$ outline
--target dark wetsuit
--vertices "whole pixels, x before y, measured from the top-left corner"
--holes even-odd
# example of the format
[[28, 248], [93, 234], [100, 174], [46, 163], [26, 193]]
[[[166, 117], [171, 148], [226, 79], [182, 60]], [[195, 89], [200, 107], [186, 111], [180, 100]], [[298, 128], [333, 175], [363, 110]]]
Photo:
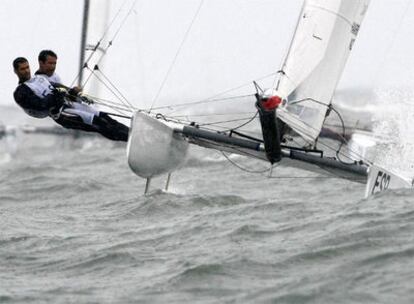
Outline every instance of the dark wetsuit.
[[77, 102], [71, 103], [64, 100], [62, 93], [54, 91], [51, 83], [45, 78], [49, 88], [41, 87], [37, 86], [38, 82], [32, 80], [38, 77], [44, 86], [43, 75], [41, 76], [36, 76], [29, 81], [29, 85], [25, 83], [19, 84], [14, 94], [16, 102], [30, 115], [39, 118], [43, 118], [49, 116], [53, 118], [55, 122], [66, 128], [80, 130], [88, 132], [97, 132], [109, 139], [117, 141], [128, 141], [129, 128], [113, 119], [107, 114], [95, 110], [83, 111], [82, 109], [89, 110], [90, 106]]
[[65, 102], [63, 96], [60, 94], [52, 92], [42, 98], [35, 94], [29, 86], [24, 83], [20, 83], [14, 92], [14, 98], [17, 104], [22, 107], [25, 112], [31, 116], [38, 118], [44, 118], [50, 115], [56, 114]]
[[54, 119], [56, 123], [57, 123], [66, 128], [72, 129], [76, 129], [88, 132], [97, 132], [109, 139], [116, 141], [128, 141], [129, 128], [124, 125], [113, 119], [107, 114], [101, 112], [93, 117], [92, 124], [85, 124], [81, 117], [75, 114], [68, 113], [63, 110], [60, 114], [58, 118]]

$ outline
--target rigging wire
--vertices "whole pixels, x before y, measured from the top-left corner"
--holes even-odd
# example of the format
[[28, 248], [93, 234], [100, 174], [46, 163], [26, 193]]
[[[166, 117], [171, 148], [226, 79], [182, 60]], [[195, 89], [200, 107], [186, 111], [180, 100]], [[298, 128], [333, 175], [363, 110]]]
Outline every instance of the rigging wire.
[[[285, 179], [298, 179], [302, 178], [303, 179], [307, 178], [312, 179], [318, 178], [323, 179], [342, 179], [343, 177], [331, 172], [325, 168], [320, 168], [326, 172], [337, 176], [331, 176], [325, 177], [321, 176], [303, 177], [272, 177], [270, 178]], [[253, 173], [262, 174], [272, 170], [273, 166], [269, 169], [257, 171], [252, 170], [245, 168], [231, 160], [222, 150], [221, 152], [223, 155], [231, 164], [235, 166], [241, 170], [249, 173]], [[234, 147], [231, 148], [236, 151], [242, 154], [250, 156], [254, 158], [258, 158], [258, 156], [243, 150], [243, 151]], [[207, 144], [211, 146], [221, 147], [228, 148], [227, 146], [216, 143], [210, 142], [211, 141], [206, 141]], [[243, 124], [244, 125], [252, 121], [257, 116], [257, 112], [247, 123]], [[329, 148], [327, 149], [335, 150], [335, 149], [326, 144], [321, 144]], [[342, 118], [341, 119], [343, 126], [343, 130], [345, 130], [344, 124]], [[168, 119], [166, 116], [162, 116], [167, 120]], [[335, 110], [338, 115], [341, 114]], [[209, 130], [207, 127], [203, 129]], [[235, 130], [236, 128], [232, 129], [227, 130]], [[210, 125], [209, 123], [204, 125]], [[213, 129], [209, 129], [215, 131], [217, 131]]]
[[[82, 88], [88, 83], [92, 76], [92, 75], [112, 93], [114, 97], [118, 99], [122, 104], [118, 103], [106, 101], [94, 102], [110, 108], [125, 116], [125, 111], [130, 112], [136, 110], [134, 107], [111, 80], [99, 69], [99, 63], [101, 62], [107, 51], [113, 44], [114, 40], [116, 39], [135, 7], [138, 0], [135, 0], [121, 22], [118, 28], [115, 32], [108, 44], [103, 50], [101, 55], [98, 59], [93, 70], [88, 66], [88, 63], [96, 52], [99, 46], [105, 37], [108, 33], [113, 24], [120, 14], [124, 7], [128, 1], [125, 0], [114, 17], [111, 22], [105, 30], [104, 33], [87, 59], [84, 64], [83, 68], [89, 70], [90, 72], [87, 78], [83, 84], [82, 83]], [[99, 73], [104, 79], [104, 80], [100, 77], [98, 75], [95, 71], [99, 71]], [[73, 82], [77, 80], [81, 72], [80, 72]], [[100, 98], [91, 98], [95, 101]], [[88, 96], [87, 93], [83, 95]]]
[[402, 16], [398, 18], [399, 22], [398, 21], [397, 25], [392, 32], [392, 38], [391, 42], [386, 49], [386, 50], [382, 59], [378, 65], [375, 73], [374, 74], [372, 83], [377, 83], [377, 78], [378, 80], [379, 75], [383, 75], [383, 73], [380, 73], [380, 68], [384, 68], [386, 60], [391, 56], [392, 52], [391, 51], [394, 46], [398, 36], [398, 33], [402, 26], [406, 18], [410, 8], [412, 1], [410, 0], [406, 0], [406, 1]]
[[[254, 170], [248, 169], [238, 164], [229, 158], [230, 157], [224, 153], [226, 152], [221, 151], [221, 153], [226, 159], [230, 164], [242, 171], [246, 172], [250, 174], [263, 174], [269, 172], [275, 168], [280, 166], [280, 163], [276, 165], [271, 165], [271, 167], [264, 170]], [[284, 179], [288, 180], [299, 179], [339, 179], [343, 180], [343, 177], [339, 176], [269, 176], [266, 178], [273, 179], [280, 179], [280, 180]], [[334, 174], [328, 171], [327, 171], [328, 173], [332, 174]]]
[[[273, 72], [271, 73], [266, 75], [244, 83], [235, 87], [226, 90], [209, 97], [194, 102], [182, 103], [183, 104], [168, 105], [156, 107], [153, 107], [152, 110], [169, 109], [173, 109], [177, 107], [187, 107], [189, 108], [198, 104], [209, 103], [212, 99], [214, 103], [215, 102], [223, 100], [225, 98], [217, 98], [219, 97], [233, 91], [249, 86], [255, 81], [259, 81], [273, 76], [277, 74], [279, 72]], [[247, 95], [243, 95], [237, 96], [235, 97], [234, 98], [242, 98], [247, 97], [254, 96], [254, 94], [249, 94]], [[174, 113], [178, 110], [171, 112], [170, 114]], [[234, 97], [231, 97], [228, 98], [232, 98]]]
[[[195, 102], [155, 108], [153, 107], [160, 95], [171, 72], [194, 23], [198, 16], [204, 1], [202, 0], [196, 12], [176, 54], [154, 99], [149, 112], [155, 109], [159, 109], [184, 106], [190, 107], [201, 103], [222, 101], [254, 96], [253, 94], [217, 99], [207, 99]], [[125, 107], [121, 110], [133, 110], [134, 108], [132, 104], [127, 99], [99, 68], [95, 69], [101, 74], [104, 79], [103, 81], [93, 70], [86, 66], [92, 56], [95, 52], [115, 20], [114, 18], [97, 44], [92, 54], [88, 58], [85, 63], [85, 65], [91, 73], [83, 85], [84, 86], [89, 80], [92, 74], [102, 83], [107, 87], [110, 92], [122, 102]], [[257, 111], [253, 117], [237, 119], [201, 124], [198, 125], [203, 126], [211, 126], [231, 122], [248, 120], [236, 128], [228, 129], [231, 130], [236, 130], [252, 122], [257, 117], [258, 113]], [[96, 67], [100, 63], [105, 54], [106, 50], [111, 46], [113, 41], [118, 35], [120, 31], [133, 9], [137, 0], [136, 0], [121, 25], [116, 32], [112, 40], [108, 44], [104, 52], [99, 59]], [[341, 143], [336, 155], [341, 162], [339, 155], [345, 140], [345, 124], [340, 114], [335, 108], [327, 106], [336, 113], [341, 121], [343, 132]], [[263, 173], [268, 171], [269, 169], [262, 171], [253, 171], [242, 168], [231, 160], [222, 152], [223, 156], [234, 165], [247, 172], [254, 173]], [[126, 2], [125, 0], [124, 3], [118, 12], [116, 18]], [[315, 102], [326, 105], [320, 102], [313, 100]], [[308, 177], [312, 179], [316, 177]], [[289, 177], [292, 178], [299, 178], [297, 177]], [[223, 95], [223, 93], [217, 96]]]
[[94, 104], [97, 104], [111, 109], [119, 113], [125, 115], [129, 115], [124, 112], [130, 113], [129, 114], [131, 117], [132, 115], [130, 114], [134, 111], [131, 109], [126, 107], [110, 101], [97, 97], [86, 94], [83, 93], [82, 95], [93, 101]]
[[258, 114], [260, 113], [257, 110], [255, 114], [252, 118], [251, 116], [251, 119], [244, 123], [236, 127], [231, 129], [231, 131], [234, 131], [239, 129], [247, 125], [256, 119]]
[[201, 0], [197, 10], [190, 24], [178, 49], [162, 82], [159, 89], [152, 102], [151, 109], [150, 107], [149, 112], [151, 112], [160, 95], [163, 88], [173, 68], [185, 42], [198, 16], [202, 6], [205, 0]]
[[103, 77], [112, 87], [118, 93], [121, 98], [120, 98], [116, 95], [120, 101], [124, 104], [126, 103], [126, 107], [127, 106], [132, 109], [134, 109], [134, 107], [123, 94], [117, 87], [101, 70], [102, 69], [98, 69], [99, 72]]
[[330, 106], [330, 109], [336, 113], [341, 122], [342, 128], [342, 135], [341, 135], [336, 132], [334, 133], [339, 136], [340, 140], [340, 144], [339, 147], [336, 152], [336, 156], [339, 161], [344, 164], [351, 164], [341, 160], [340, 156], [340, 152], [344, 144], [348, 144], [348, 142], [345, 136], [346, 136], [345, 132], [345, 124], [341, 114], [332, 106]]
[[[351, 157], [347, 155], [340, 151], [342, 147], [344, 141], [347, 145], [349, 143], [348, 142], [345, 137], [345, 125], [343, 120], [338, 111], [331, 105], [327, 105], [322, 102], [319, 101], [311, 98], [307, 98], [295, 101], [294, 101], [290, 103], [292, 105], [307, 101], [313, 102], [318, 104], [323, 105], [329, 109], [334, 110], [335, 113], [338, 114], [342, 124], [344, 134], [342, 135], [336, 132], [335, 133], [341, 140], [342, 145], [341, 143], [340, 149], [336, 149], [325, 143], [323, 143], [319, 142], [319, 144], [331, 150], [336, 152], [338, 157], [339, 154], [349, 159], [351, 159]], [[352, 150], [350, 150], [354, 155], [359, 157], [362, 160], [370, 164], [374, 163], [371, 160], [367, 159], [361, 155], [357, 152]], [[316, 131], [318, 131], [317, 129], [303, 121], [302, 121], [307, 127]], [[308, 141], [304, 140], [309, 144], [313, 144]], [[342, 161], [338, 158], [339, 161], [344, 162]]]
[[[99, 65], [103, 58], [106, 54], [107, 50], [112, 46], [114, 41], [117, 37], [129, 17], [134, 10], [136, 4], [138, 0], [135, 0], [132, 5], [128, 12], [122, 21], [118, 29], [115, 33], [111, 40], [108, 43], [106, 47], [103, 51], [101, 55], [97, 61], [95, 65], [95, 66], [99, 66]], [[93, 74], [94, 74], [93, 69], [82, 86], [83, 87], [87, 84]], [[96, 52], [97, 48], [95, 48], [93, 52], [94, 53]], [[87, 64], [85, 64], [85, 67], [87, 67]]]
[[[109, 103], [99, 102], [103, 104], [108, 107], [112, 107], [116, 110], [125, 110], [129, 107], [131, 111], [131, 109], [136, 110], [133, 106], [127, 99], [120, 91], [99, 68], [97, 64], [92, 71], [87, 65], [87, 63], [93, 55], [92, 53], [85, 64], [85, 68], [86, 68], [91, 72], [83, 85], [84, 85], [90, 80], [92, 75], [93, 75], [127, 108], [112, 105]], [[254, 96], [250, 94], [217, 99], [212, 99], [212, 96], [208, 99], [190, 103], [172, 106], [161, 107], [155, 108], [158, 109], [169, 108], [173, 107], [186, 106], [210, 102], [215, 102], [227, 100], [244, 98]], [[128, 13], [123, 20], [122, 23], [116, 32], [113, 38], [105, 49], [98, 61], [98, 65], [106, 53], [106, 50], [111, 46], [113, 41], [117, 36], [128, 17], [131, 13], [137, 1], [136, 0], [132, 6]], [[201, 9], [204, 0], [200, 2], [200, 4], [188, 30], [180, 48], [181, 49], [183, 44], [191, 29]], [[103, 35], [98, 43], [99, 44], [107, 34], [110, 28], [118, 16], [125, 5], [126, 1], [125, 0], [121, 7], [109, 26], [108, 26]], [[100, 75], [106, 80], [104, 81], [99, 77], [95, 71], [99, 71]], [[211, 123], [210, 125], [218, 124], [223, 122], [218, 122], [216, 123]], [[228, 92], [229, 90], [227, 91], [216, 96], [222, 95]], [[94, 54], [97, 48], [96, 46], [93, 53]], [[178, 56], [179, 52], [178, 50], [176, 57]], [[269, 75], [275, 75], [273, 73]], [[234, 88], [230, 90], [238, 89]], [[269, 77], [268, 75], [264, 77]]]
[[[120, 91], [115, 87], [115, 89], [112, 88], [104, 81], [98, 76], [95, 74], [96, 79], [100, 81], [100, 83], [104, 85], [114, 96], [118, 98], [118, 100], [122, 102], [124, 106], [131, 109], [132, 110], [134, 110], [134, 108], [129, 102], [125, 103], [116, 93]], [[121, 96], [123, 96], [122, 94]]]
[[247, 122], [235, 128], [232, 128], [231, 130], [240, 128], [245, 125], [246, 125], [255, 119], [257, 115], [256, 113], [253, 117], [244, 118], [232, 119], [221, 121], [206, 123], [199, 123], [198, 126], [212, 126], [225, 123], [236, 122], [243, 121], [247, 120]]
[[[218, 130], [206, 128], [206, 126], [213, 126], [217, 128], [222, 128], [221, 132], [235, 131], [247, 125], [257, 118], [258, 112], [255, 112], [253, 116], [252, 117], [248, 117], [235, 119], [230, 119], [222, 121], [215, 122], [209, 123], [197, 123], [197, 127], [202, 127], [207, 130], [217, 131]], [[185, 116], [184, 117], [187, 119], [182, 119], [178, 118], [183, 116], [177, 116], [162, 115], [162, 116], [166, 121], [170, 120], [174, 120], [181, 123], [194, 123], [194, 121], [187, 118], [189, 117]], [[232, 128], [221, 126], [220, 124], [233, 122], [237, 122], [239, 121], [245, 121], [240, 125]], [[208, 116], [206, 117], [216, 116], [214, 114], [210, 114], [208, 115], [201, 115], [203, 116]], [[229, 115], [227, 114], [218, 114], [221, 115]], [[250, 114], [248, 113], [241, 113], [244, 114]]]
[[[185, 124], [194, 125], [194, 120], [176, 118], [177, 117], [163, 115], [159, 113], [159, 114], [155, 115], [159, 118], [162, 117], [164, 120], [169, 121], [173, 121], [178, 123]], [[234, 131], [240, 127], [240, 126], [234, 128], [230, 128], [219, 125], [214, 125], [215, 128], [209, 128], [203, 125], [203, 129], [209, 131], [222, 133], [225, 132]], [[247, 134], [257, 135], [256, 132], [243, 131], [245, 136]], [[198, 124], [196, 124], [196, 126], [201, 126]], [[216, 129], [221, 129], [220, 131]], [[247, 119], [249, 118], [244, 118]]]
[[232, 116], [239, 115], [251, 115], [255, 113], [256, 112], [242, 112], [238, 113], [219, 113], [201, 114], [193, 114], [187, 115], [189, 114], [177, 115], [169, 115], [169, 117], [176, 118], [185, 117], [183, 118], [188, 118], [189, 116], [194, 117], [208, 117], [223, 116], [227, 116], [231, 114]]
[[99, 97], [91, 95], [91, 94], [82, 93], [82, 95], [94, 101], [94, 103], [98, 104], [102, 104], [106, 106], [110, 106], [116, 108], [124, 110], [124, 111], [133, 112], [134, 109], [129, 108], [124, 105], [120, 104], [117, 102]]
[[[280, 72], [284, 75], [291, 81], [289, 77], [285, 73], [283, 69], [285, 68], [287, 60], [288, 60], [293, 44], [298, 28], [299, 28], [300, 20], [304, 11], [305, 5], [306, 7], [306, 2], [303, 2], [302, 7], [297, 18], [296, 24], [294, 28], [290, 37], [292, 37], [290, 42], [289, 45], [285, 51], [285, 55], [282, 60], [281, 68]], [[280, 84], [281, 78], [282, 77], [276, 77], [276, 74], [275, 77], [273, 81], [273, 88], [278, 89]]]
[[[271, 169], [267, 168], [263, 170], [252, 170], [245, 168], [231, 160], [229, 156], [224, 153], [226, 152], [221, 151], [221, 154], [225, 157], [228, 162], [232, 164], [232, 165], [245, 172], [255, 174], [262, 174], [267, 172]], [[280, 164], [277, 164], [277, 166], [271, 165], [272, 168], [276, 167]]]
[[[87, 65], [91, 59], [98, 49], [104, 38], [105, 38], [116, 19], [117, 19], [123, 8], [128, 1], [129, 0], [124, 0], [121, 6], [113, 18], [110, 23], [104, 31], [104, 32], [101, 37], [96, 44], [93, 50], [89, 55], [85, 62], [84, 61], [83, 66], [87, 66]], [[71, 88], [74, 84], [79, 78], [82, 71], [79, 71], [77, 75], [73, 81], [72, 80], [71, 86]]]
[[[246, 85], [247, 84], [243, 84], [243, 85], [226, 91], [216, 95], [207, 99], [202, 100], [190, 103], [157, 107], [155, 109], [153, 106], [147, 111], [163, 109], [183, 107], [187, 107], [202, 103], [216, 102], [221, 101], [234, 99], [239, 98], [243, 98], [253, 96], [252, 94], [247, 95], [243, 95], [218, 99], [214, 99], [212, 98], [217, 97], [229, 92], [237, 89]], [[135, 1], [128, 13], [123, 20], [121, 25], [116, 32], [114, 36], [105, 49], [98, 61], [98, 65], [106, 53], [106, 51], [112, 44], [112, 43], [120, 31], [123, 25], [126, 21], [128, 17], [132, 12], [137, 0]], [[114, 93], [114, 90], [118, 92], [121, 97], [128, 103], [131, 108], [135, 108], [132, 105], [125, 97], [109, 79], [103, 73], [99, 68], [96, 68], [114, 89], [109, 90], [122, 102], [121, 98]], [[192, 21], [187, 31], [186, 36], [183, 40], [179, 50], [177, 52], [176, 57], [178, 57], [180, 51], [200, 11], [203, 4], [204, 0], [202, 0]], [[103, 40], [104, 36], [106, 36], [110, 28], [115, 20], [119, 15], [122, 9], [125, 6], [126, 2], [125, 0], [122, 6], [106, 30], [103, 37], [101, 37], [100, 42]], [[91, 71], [83, 86], [90, 80], [92, 75], [98, 78], [97, 74], [86, 65], [85, 66]], [[270, 74], [258, 79], [259, 80], [271, 76], [275, 75], [277, 73], [272, 73]], [[169, 70], [171, 70], [174, 64], [175, 58]], [[168, 72], [165, 79], [168, 77], [169, 72]], [[162, 86], [159, 91], [161, 93]], [[93, 53], [97, 50], [95, 49]], [[100, 79], [101, 83], [103, 81]], [[107, 85], [105, 86], [109, 89]], [[159, 93], [156, 95], [159, 96]], [[93, 55], [92, 53], [90, 57]], [[154, 105], [155, 99], [153, 103]]]
[[[126, 98], [118, 89], [109, 79], [99, 68], [97, 64], [92, 71], [87, 65], [87, 63], [96, 51], [98, 47], [95, 47], [94, 51], [89, 57], [84, 66], [91, 72], [83, 85], [83, 86], [90, 80], [92, 75], [93, 75], [110, 90], [113, 95], [125, 105], [125, 101], [131, 109], [134, 109], [133, 105]], [[149, 111], [156, 109], [160, 109], [184, 107], [184, 106], [188, 107], [194, 105], [202, 103], [223, 101], [226, 100], [237, 99], [254, 96], [253, 94], [230, 97], [218, 99], [212, 99], [222, 95], [230, 91], [235, 90], [247, 84], [243, 84], [243, 85], [226, 91], [209, 98], [210, 99], [201, 100], [196, 102], [176, 105], [172, 105], [155, 108], [152, 107]], [[126, 21], [128, 17], [131, 13], [137, 1], [136, 0], [132, 6], [128, 13], [123, 20], [120, 26], [112, 39], [104, 50], [104, 52], [98, 60], [98, 65], [106, 53], [107, 49], [112, 45], [112, 43], [117, 36]], [[192, 21], [189, 27], [181, 45], [176, 55], [177, 58], [180, 51], [200, 11], [203, 4], [204, 0], [202, 0]], [[125, 0], [121, 7], [112, 21], [105, 31], [98, 44], [100, 44], [103, 39], [107, 34], [110, 28], [119, 15], [125, 5], [127, 1]], [[113, 89], [110, 89], [108, 85], [104, 83], [101, 78], [98, 77], [95, 70], [99, 71], [103, 78], [111, 85]], [[277, 73], [272, 73], [263, 77], [260, 79], [271, 76]], [[114, 92], [114, 90], [118, 92], [119, 96]], [[173, 62], [169, 71], [175, 63]], [[168, 72], [165, 79], [168, 77], [169, 72]], [[161, 91], [162, 87], [161, 87], [159, 92]], [[174, 61], [177, 59], [175, 57]], [[122, 101], [121, 96], [123, 99]]]
[[[185, 103], [155, 107], [151, 109], [148, 109], [148, 111], [155, 110], [168, 109], [172, 109], [182, 107], [189, 108], [196, 105], [207, 103], [219, 102], [231, 100], [237, 100], [242, 98], [251, 97], [255, 95], [253, 94], [241, 95], [228, 97], [220, 98], [213, 98], [223, 95], [228, 92], [224, 92], [226, 93], [220, 93], [220, 94], [213, 97], [208, 98], [193, 102]], [[170, 114], [176, 112], [177, 110], [175, 111], [170, 113]]]
[[[223, 121], [215, 122], [211, 123], [199, 124], [196, 125], [200, 126], [204, 126], [202, 127], [209, 126], [213, 126], [217, 128], [221, 128], [222, 129], [221, 132], [232, 132], [237, 130], [247, 125], [253, 121], [257, 118], [258, 112], [256, 112], [254, 116], [247, 118], [236, 119]], [[247, 121], [238, 126], [232, 128], [226, 127], [221, 126], [220, 124], [232, 122], [242, 121], [246, 120], [248, 120]]]
[[[322, 170], [334, 176], [323, 177], [319, 176], [305, 177], [274, 177], [270, 176], [269, 178], [282, 179], [297, 179], [295, 178], [305, 179], [309, 178], [310, 179], [318, 178], [329, 179], [349, 179], [332, 172], [326, 168], [321, 167], [317, 166]], [[250, 173], [255, 173], [262, 174], [268, 172], [272, 172], [274, 167], [274, 165], [273, 165], [268, 169], [261, 171], [255, 171], [248, 169], [247, 169], [236, 163], [227, 157], [224, 153], [224, 151], [220, 151], [227, 160], [233, 165], [243, 171]], [[258, 158], [257, 155], [252, 154], [245, 151], [243, 151], [234, 147], [231, 148], [236, 151], [237, 151], [241, 154], [245, 154], [246, 155], [254, 158]], [[225, 146], [215, 143], [207, 142], [211, 145], [214, 145], [218, 147], [222, 146], [225, 147]], [[356, 179], [353, 181], [357, 181], [360, 179]], [[280, 163], [276, 165], [278, 166]]]

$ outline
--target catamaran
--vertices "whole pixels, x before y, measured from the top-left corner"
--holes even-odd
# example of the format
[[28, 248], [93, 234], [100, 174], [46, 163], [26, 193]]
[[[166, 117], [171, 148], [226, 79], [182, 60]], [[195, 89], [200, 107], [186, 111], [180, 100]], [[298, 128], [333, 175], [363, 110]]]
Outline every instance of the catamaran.
[[253, 138], [235, 131], [219, 132], [204, 129], [193, 122], [187, 124], [152, 113], [137, 111], [133, 114], [130, 137], [127, 148], [128, 163], [133, 172], [139, 176], [147, 179], [147, 187], [152, 177], [170, 173], [184, 164], [189, 144], [194, 144], [207, 148], [234, 153], [265, 160], [273, 164], [278, 163], [324, 174], [328, 174], [352, 181], [366, 184], [365, 197], [390, 188], [412, 188], [413, 181], [378, 166], [347, 146], [347, 139], [339, 134], [340, 146], [335, 151], [335, 156], [329, 155], [330, 145], [323, 142], [324, 124], [328, 115], [333, 115], [332, 99], [348, 58], [353, 48], [363, 20], [368, 10], [370, 0], [305, 0], [288, 53], [278, 74], [278, 79], [272, 88], [263, 91], [256, 83], [255, 105], [258, 112], [262, 129], [262, 138]]
[[[149, 110], [138, 110], [129, 105], [113, 108], [120, 110], [134, 110], [131, 119], [131, 126], [127, 150], [128, 163], [132, 171], [139, 176], [147, 179], [146, 192], [153, 177], [166, 174], [170, 177], [171, 173], [185, 164], [190, 144], [202, 147], [246, 156], [270, 162], [270, 171], [277, 164], [303, 169], [352, 181], [366, 184], [365, 197], [390, 188], [411, 188], [414, 181], [381, 167], [369, 159], [364, 151], [355, 146], [353, 139], [354, 134], [345, 133], [345, 127], [341, 114], [332, 104], [334, 94], [349, 56], [355, 44], [363, 20], [366, 15], [370, 0], [305, 0], [299, 16], [289, 49], [272, 87], [263, 90], [258, 83], [254, 82], [254, 98], [251, 102], [251, 109], [256, 109], [260, 123], [261, 136], [253, 136], [243, 133], [237, 128], [221, 131], [212, 130], [194, 121], [187, 121]], [[326, 127], [327, 118], [335, 114], [342, 123], [343, 132], [333, 131]]]

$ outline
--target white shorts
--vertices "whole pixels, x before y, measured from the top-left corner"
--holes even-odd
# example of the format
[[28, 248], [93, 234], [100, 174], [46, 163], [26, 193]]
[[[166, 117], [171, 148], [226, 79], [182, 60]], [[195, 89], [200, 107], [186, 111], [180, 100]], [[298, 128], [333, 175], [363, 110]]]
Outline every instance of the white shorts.
[[99, 116], [99, 111], [86, 104], [76, 102], [73, 102], [69, 103], [65, 103], [65, 107], [61, 112], [79, 116], [83, 121], [85, 124], [92, 125], [93, 120], [94, 116]]

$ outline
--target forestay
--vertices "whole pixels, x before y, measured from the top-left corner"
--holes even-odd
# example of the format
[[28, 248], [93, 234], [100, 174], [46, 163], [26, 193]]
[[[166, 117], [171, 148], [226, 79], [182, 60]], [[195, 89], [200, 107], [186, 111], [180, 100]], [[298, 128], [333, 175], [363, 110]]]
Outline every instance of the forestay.
[[306, 0], [299, 19], [296, 31], [291, 44], [289, 52], [283, 65], [280, 77], [276, 85], [273, 89], [273, 93], [286, 101], [277, 110], [278, 117], [285, 122], [296, 132], [312, 144], [319, 135], [336, 87], [353, 46], [370, 0]]

